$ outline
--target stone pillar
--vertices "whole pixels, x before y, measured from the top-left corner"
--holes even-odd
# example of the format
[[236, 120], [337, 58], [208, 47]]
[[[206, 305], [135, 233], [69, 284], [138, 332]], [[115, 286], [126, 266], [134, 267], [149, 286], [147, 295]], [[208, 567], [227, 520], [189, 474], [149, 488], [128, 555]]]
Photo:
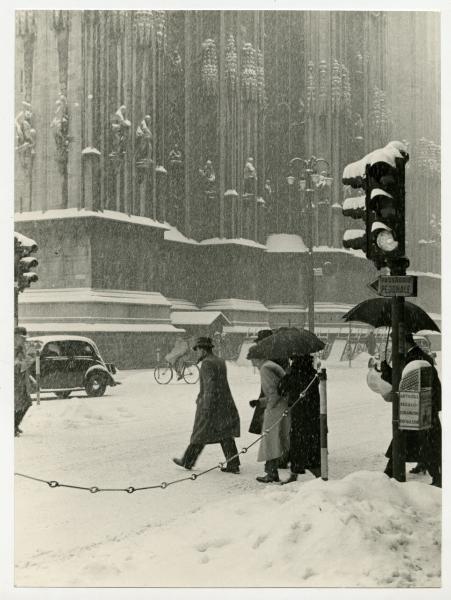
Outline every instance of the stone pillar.
[[83, 84], [82, 75], [83, 71], [80, 67], [82, 52], [82, 11], [71, 11], [69, 16], [70, 22], [68, 48], [68, 72], [67, 95], [70, 118], [70, 132], [71, 140], [68, 157], [67, 176], [68, 193], [67, 206], [81, 208], [82, 204], [82, 185], [80, 184], [82, 176], [82, 159], [83, 141], [82, 128]]
[[55, 144], [52, 131], [50, 126], [54, 117], [55, 101], [59, 95], [58, 59], [55, 36], [51, 27], [52, 11], [36, 11], [35, 15], [37, 31], [34, 59], [34, 74], [32, 88], [32, 96], [35, 105], [34, 109], [36, 136], [36, 151], [34, 163], [34, 180], [32, 192], [32, 206], [34, 210], [54, 208], [62, 208], [63, 204], [61, 178], [56, 160]]

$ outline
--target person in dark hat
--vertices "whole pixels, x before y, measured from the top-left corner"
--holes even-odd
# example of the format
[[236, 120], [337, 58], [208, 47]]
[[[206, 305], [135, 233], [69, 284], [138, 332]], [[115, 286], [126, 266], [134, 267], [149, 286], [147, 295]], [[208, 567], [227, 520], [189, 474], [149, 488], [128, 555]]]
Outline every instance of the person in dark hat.
[[20, 425], [27, 411], [32, 404], [30, 396], [30, 383], [28, 369], [28, 363], [26, 359], [25, 343], [27, 332], [24, 327], [16, 327], [14, 331], [14, 406], [15, 410], [14, 429], [14, 433], [16, 437], [22, 433]]
[[[426, 353], [416, 344], [412, 333], [408, 332], [405, 336], [406, 352], [405, 365], [415, 361], [425, 361], [431, 365], [433, 377], [432, 382], [432, 421], [430, 429], [418, 431], [404, 431], [406, 453], [405, 458], [406, 462], [417, 462], [420, 469], [426, 468], [432, 478], [432, 486], [442, 487], [442, 435], [439, 414], [441, 410], [441, 383], [432, 357]], [[385, 456], [389, 459], [384, 472], [388, 477], [393, 477], [393, 461], [392, 456], [393, 442], [391, 442]], [[392, 369], [385, 360], [381, 362], [382, 379], [392, 384]]]
[[240, 462], [238, 456], [238, 451], [234, 439], [240, 436], [240, 418], [229, 387], [225, 361], [212, 352], [214, 345], [210, 337], [199, 337], [192, 348], [198, 355], [198, 363], [201, 362], [200, 375], [200, 390], [196, 401], [197, 405], [192, 434], [187, 448], [182, 458], [173, 458], [174, 463], [189, 470], [194, 466], [205, 445], [220, 443], [226, 458], [226, 465], [222, 467], [220, 471], [238, 474], [240, 470]]

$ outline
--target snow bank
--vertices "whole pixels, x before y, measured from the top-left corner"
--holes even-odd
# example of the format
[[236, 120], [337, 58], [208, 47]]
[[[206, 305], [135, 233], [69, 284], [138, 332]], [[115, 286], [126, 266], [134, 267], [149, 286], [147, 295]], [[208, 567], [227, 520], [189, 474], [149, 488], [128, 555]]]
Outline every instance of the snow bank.
[[304, 586], [308, 587], [335, 586], [432, 587], [440, 585], [440, 525], [441, 493], [437, 488], [414, 482], [400, 484], [380, 473], [359, 471], [337, 481], [314, 480], [289, 486], [267, 486], [256, 492], [234, 498], [233, 505], [228, 498], [209, 506], [163, 528], [148, 530], [142, 534], [139, 555], [128, 546], [126, 558], [119, 543], [104, 546], [104, 560], [97, 554], [95, 564], [80, 563], [80, 581], [91, 581], [95, 569], [96, 585], [175, 586]]

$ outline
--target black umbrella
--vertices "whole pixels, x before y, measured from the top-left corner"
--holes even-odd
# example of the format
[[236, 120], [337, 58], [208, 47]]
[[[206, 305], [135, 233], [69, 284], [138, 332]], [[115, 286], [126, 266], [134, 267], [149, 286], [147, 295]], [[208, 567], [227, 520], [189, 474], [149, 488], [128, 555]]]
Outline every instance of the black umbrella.
[[322, 350], [326, 345], [315, 335], [307, 330], [301, 330], [293, 327], [291, 328], [280, 328], [270, 336], [253, 346], [249, 349], [248, 358], [286, 359], [296, 355], [310, 354]]
[[[374, 298], [363, 301], [354, 307], [342, 317], [346, 321], [356, 321], [366, 323], [376, 328], [385, 326], [390, 327], [392, 322], [391, 315], [391, 298]], [[405, 301], [404, 319], [406, 332], [415, 333], [422, 330], [431, 330], [439, 332], [440, 330], [436, 324], [422, 308], [410, 302]]]

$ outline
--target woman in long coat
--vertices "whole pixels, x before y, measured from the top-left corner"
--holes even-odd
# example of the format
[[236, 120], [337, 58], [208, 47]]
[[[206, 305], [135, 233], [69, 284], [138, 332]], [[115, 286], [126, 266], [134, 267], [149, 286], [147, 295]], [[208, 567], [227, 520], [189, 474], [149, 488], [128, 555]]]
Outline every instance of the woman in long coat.
[[[303, 474], [307, 468], [316, 477], [320, 477], [321, 461], [320, 438], [320, 405], [319, 384], [317, 379], [308, 387], [315, 377], [316, 372], [313, 366], [313, 357], [309, 355], [293, 356], [290, 368], [280, 385], [280, 392], [288, 397], [288, 406], [292, 406], [291, 413], [290, 448], [291, 476], [283, 483], [289, 483], [297, 480], [298, 474]], [[295, 404], [301, 393], [307, 389], [305, 396]]]
[[279, 482], [278, 468], [280, 457], [289, 450], [290, 414], [281, 418], [288, 407], [287, 399], [279, 394], [278, 384], [286, 372], [278, 364], [270, 360], [255, 357], [252, 347], [248, 355], [253, 365], [259, 368], [263, 395], [259, 400], [265, 408], [263, 423], [263, 431], [265, 432], [281, 419], [279, 423], [264, 435], [260, 443], [257, 460], [259, 462], [265, 461], [265, 476], [257, 477], [257, 481], [264, 483]]

